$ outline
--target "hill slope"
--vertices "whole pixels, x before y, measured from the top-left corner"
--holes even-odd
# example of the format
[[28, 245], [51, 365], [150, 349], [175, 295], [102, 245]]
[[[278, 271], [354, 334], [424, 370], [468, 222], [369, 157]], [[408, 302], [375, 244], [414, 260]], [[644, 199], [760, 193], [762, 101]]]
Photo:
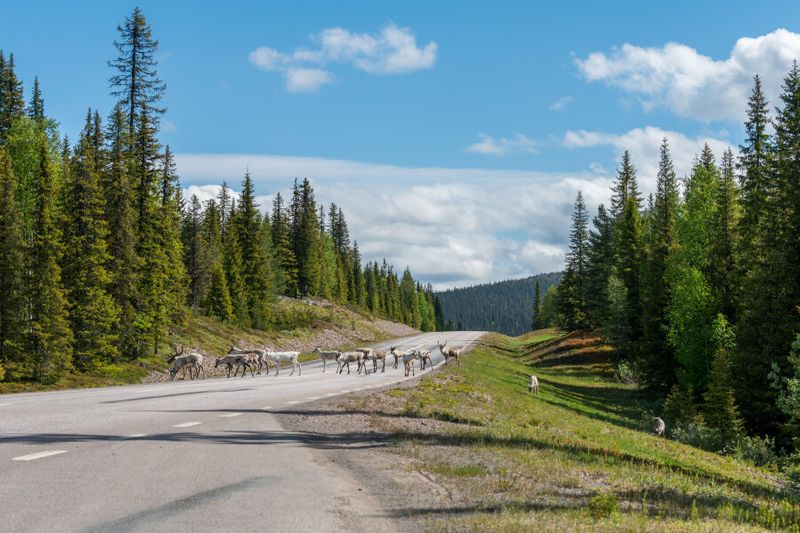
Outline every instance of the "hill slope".
[[[452, 365], [399, 386], [328, 401], [329, 408], [304, 412], [305, 431], [320, 430], [312, 424], [329, 424], [351, 464], [368, 464], [364, 478], [383, 476], [393, 514], [422, 531], [757, 531], [773, 529], [800, 530], [800, 507], [774, 473], [730, 457], [725, 457], [652, 434], [650, 429], [656, 405], [631, 386], [615, 380], [610, 347], [590, 334], [563, 335], [553, 330], [540, 330], [515, 339], [496, 334], [486, 335], [479, 346], [464, 357], [460, 367]], [[528, 377], [533, 371], [540, 379], [540, 394], [528, 393]]]
[[540, 282], [542, 299], [548, 288], [561, 281], [562, 273], [547, 273], [525, 278], [478, 285], [464, 288], [452, 289], [436, 293], [442, 308], [444, 319], [453, 325], [454, 329], [496, 331], [513, 336], [522, 334], [530, 330], [536, 280]]

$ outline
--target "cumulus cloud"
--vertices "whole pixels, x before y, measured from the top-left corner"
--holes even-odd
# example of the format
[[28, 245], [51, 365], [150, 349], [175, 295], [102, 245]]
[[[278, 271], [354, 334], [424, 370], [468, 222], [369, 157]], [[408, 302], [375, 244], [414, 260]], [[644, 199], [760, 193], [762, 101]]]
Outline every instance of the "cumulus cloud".
[[530, 171], [471, 168], [406, 167], [320, 158], [241, 154], [177, 154], [176, 159], [181, 177], [188, 185], [186, 195], [196, 193], [202, 200], [214, 197], [222, 180], [239, 184], [245, 168], [249, 169], [261, 198], [262, 209], [269, 209], [272, 196], [277, 190], [285, 194], [293, 176], [310, 176], [319, 201], [326, 205], [333, 201], [344, 209], [353, 238], [357, 238], [364, 260], [380, 260], [384, 257], [398, 268], [410, 267], [417, 277], [440, 288], [465, 285], [562, 269], [572, 207], [578, 190], [582, 190], [590, 210], [608, 197], [610, 178], [588, 172], [560, 174]]
[[375, 34], [355, 33], [340, 27], [330, 28], [310, 37], [315, 48], [299, 48], [289, 52], [281, 52], [271, 47], [263, 46], [252, 51], [249, 55], [250, 63], [263, 70], [279, 72], [283, 75], [287, 90], [294, 92], [316, 90], [322, 85], [333, 80], [331, 72], [320, 67], [335, 63], [348, 64], [364, 72], [383, 75], [400, 74], [432, 68], [435, 63], [438, 45], [433, 41], [422, 47], [417, 45], [416, 37], [410, 28], [389, 24]]
[[548, 108], [554, 111], [562, 111], [575, 100], [572, 96], [564, 96], [551, 104]]
[[[637, 168], [641, 187], [645, 193], [654, 192], [661, 143], [665, 137], [668, 141], [676, 172], [680, 176], [686, 176], [691, 170], [695, 156], [702, 150], [704, 144], [708, 144], [719, 160], [724, 151], [729, 148], [736, 150], [729, 142], [709, 136], [689, 137], [681, 133], [650, 126], [637, 128], [621, 134], [582, 130], [568, 131], [564, 136], [563, 145], [570, 148], [580, 148], [600, 146], [611, 146], [618, 158], [626, 149], [630, 152], [633, 161]], [[603, 167], [592, 169], [600, 171]]]
[[482, 133], [478, 135], [479, 141], [468, 146], [466, 150], [471, 152], [488, 155], [502, 156], [511, 153], [535, 153], [537, 150], [537, 142], [521, 134], [517, 134], [510, 138], [501, 137], [496, 139], [489, 135]]
[[765, 35], [753, 38], [744, 37], [737, 40], [728, 58], [715, 60], [684, 44], [671, 42], [659, 48], [648, 48], [625, 44], [608, 52], [594, 52], [584, 59], [575, 60], [579, 70], [587, 81], [599, 81], [639, 97], [645, 110], [663, 106], [682, 116], [706, 121], [721, 120], [740, 121], [744, 117], [747, 99], [752, 88], [752, 77], [757, 74], [761, 76], [766, 94], [772, 103], [776, 103], [783, 78], [791, 66], [792, 61], [800, 56], [800, 35], [784, 29], [778, 29]]

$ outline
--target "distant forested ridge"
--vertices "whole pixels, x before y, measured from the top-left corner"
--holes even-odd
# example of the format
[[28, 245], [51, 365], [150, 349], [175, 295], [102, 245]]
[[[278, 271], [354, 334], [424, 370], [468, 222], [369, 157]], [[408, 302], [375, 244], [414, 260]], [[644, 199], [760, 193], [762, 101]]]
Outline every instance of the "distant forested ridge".
[[270, 213], [256, 203], [253, 179], [245, 173], [238, 196], [225, 183], [216, 198], [202, 202], [196, 195], [185, 199], [171, 150], [159, 142], [160, 119], [165, 110], [161, 103], [166, 87], [158, 75], [158, 43], [138, 7], [119, 25], [115, 57], [109, 62], [111, 93], [117, 102], [104, 118], [98, 110], [88, 109], [84, 128], [73, 142], [62, 135], [57, 121], [46, 113], [44, 92], [36, 78], [27, 104], [13, 53], [0, 51], [0, 381], [55, 383], [66, 374], [109, 375], [119, 370], [118, 365], [136, 362], [152, 356], [172, 339], [171, 333], [194, 312], [237, 326], [263, 330], [288, 327], [272, 306], [278, 296], [323, 298], [379, 314], [424, 330], [433, 330], [438, 322], [432, 288], [416, 282], [407, 268], [400, 274], [385, 261], [363, 264], [356, 241], [351, 240], [343, 212], [332, 203], [327, 211], [318, 203], [309, 179], [296, 180], [287, 199], [276, 193]]
[[545, 295], [550, 287], [558, 284], [562, 277], [562, 272], [537, 275], [523, 278], [448, 290], [435, 293], [441, 306], [446, 329], [481, 330], [496, 331], [509, 335], [519, 335], [531, 330], [536, 282], [539, 280], [541, 295]]

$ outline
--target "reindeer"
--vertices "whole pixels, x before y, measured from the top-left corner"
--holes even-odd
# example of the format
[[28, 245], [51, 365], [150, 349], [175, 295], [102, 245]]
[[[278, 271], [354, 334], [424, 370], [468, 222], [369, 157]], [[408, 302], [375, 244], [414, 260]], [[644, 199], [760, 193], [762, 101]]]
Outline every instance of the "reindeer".
[[227, 371], [227, 376], [229, 379], [231, 370], [235, 365], [234, 377], [236, 377], [239, 369], [242, 368], [242, 377], [244, 378], [246, 374], [246, 370], [250, 368], [251, 376], [255, 376], [252, 365], [248, 356], [250, 354], [231, 354], [221, 358], [217, 358], [215, 361], [214, 368], [224, 365]]
[[398, 365], [401, 358], [402, 358], [403, 352], [400, 351], [398, 346], [391, 346], [389, 352], [393, 355], [394, 359], [394, 363], [392, 367], [392, 369], [394, 369], [398, 368]]
[[431, 356], [431, 350], [417, 350], [417, 354], [422, 366], [421, 370], [425, 370], [428, 363], [433, 368], [433, 364]]
[[445, 349], [447, 342], [446, 340], [443, 344], [437, 342], [440, 351], [445, 359], [445, 364], [449, 365], [449, 362], [451, 358], [455, 359], [460, 368], [460, 360], [461, 348], [452, 347]]
[[366, 365], [366, 361], [372, 360], [373, 364], [373, 373], [377, 373], [377, 369], [378, 361], [382, 361], [382, 372], [385, 372], [387, 354], [386, 350], [380, 350], [369, 348], [358, 348], [357, 351], [361, 351], [364, 355], [364, 359], [365, 373], [367, 372]]
[[312, 352], [318, 354], [319, 358], [323, 363], [323, 373], [327, 372], [326, 371], [326, 365], [327, 361], [337, 361], [337, 373], [339, 369], [338, 364], [338, 358], [342, 353], [338, 351], [322, 351], [321, 346], [317, 346]]
[[[184, 349], [182, 345], [179, 353], [175, 347], [175, 354], [167, 361], [173, 364], [170, 370], [170, 380], [174, 380], [179, 370], [183, 371], [182, 379], [185, 379], [185, 371], [188, 367], [189, 372], [189, 376], [191, 380], [198, 378], [201, 372], [205, 380], [205, 374], [203, 366], [203, 356], [195, 352], [183, 355]], [[191, 375], [193, 367], [195, 370], [195, 376]]]
[[246, 355], [250, 364], [257, 367], [257, 374], [261, 376], [261, 369], [265, 367], [268, 375], [270, 370], [269, 363], [269, 358], [267, 357], [266, 350], [258, 349], [241, 349], [232, 344], [228, 352], [228, 355]]

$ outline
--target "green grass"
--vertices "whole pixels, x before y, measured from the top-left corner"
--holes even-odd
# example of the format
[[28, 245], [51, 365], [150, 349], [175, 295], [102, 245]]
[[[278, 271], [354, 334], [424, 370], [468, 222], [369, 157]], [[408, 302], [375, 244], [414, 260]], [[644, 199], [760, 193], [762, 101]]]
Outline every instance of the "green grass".
[[[558, 332], [546, 331], [513, 339], [496, 334], [485, 337], [480, 347], [464, 357], [460, 368], [448, 367], [442, 372], [423, 378], [415, 389], [392, 389], [387, 393], [402, 415], [455, 422], [437, 425], [435, 431], [412, 430], [388, 417], [381, 420], [382, 428], [408, 444], [407, 452], [421, 462], [420, 469], [437, 474], [440, 482], [469, 501], [459, 512], [431, 516], [432, 530], [476, 530], [517, 531], [521, 529], [608, 531], [730, 531], [772, 529], [800, 530], [800, 505], [783, 492], [779, 480], [768, 471], [651, 434], [649, 428], [655, 407], [642, 393], [614, 380], [609, 348], [588, 335], [573, 335], [556, 340]], [[532, 373], [539, 377], [541, 391], [538, 396], [527, 393], [528, 376]]]

